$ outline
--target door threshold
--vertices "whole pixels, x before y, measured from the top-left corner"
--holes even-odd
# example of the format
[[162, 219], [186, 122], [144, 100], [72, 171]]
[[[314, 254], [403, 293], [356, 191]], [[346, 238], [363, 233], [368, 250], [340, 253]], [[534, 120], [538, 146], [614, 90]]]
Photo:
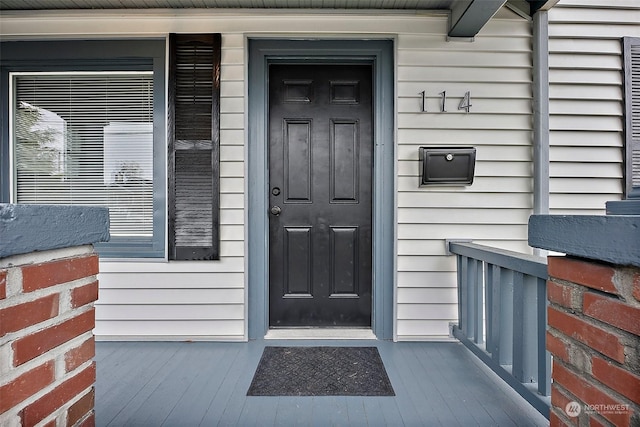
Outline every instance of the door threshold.
[[293, 329], [270, 329], [265, 336], [265, 339], [298, 339], [337, 340], [341, 339], [350, 340], [377, 340], [377, 338], [371, 329], [328, 328], [327, 329], [319, 328], [297, 328]]

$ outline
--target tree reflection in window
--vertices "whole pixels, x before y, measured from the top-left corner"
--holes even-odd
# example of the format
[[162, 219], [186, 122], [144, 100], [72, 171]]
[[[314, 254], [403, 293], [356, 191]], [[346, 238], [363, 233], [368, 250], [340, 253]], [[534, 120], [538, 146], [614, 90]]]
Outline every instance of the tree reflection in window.
[[23, 173], [31, 173], [35, 175], [52, 176], [60, 176], [64, 174], [65, 156], [64, 131], [65, 121], [53, 112], [36, 107], [21, 101], [15, 112], [15, 128], [17, 169]]

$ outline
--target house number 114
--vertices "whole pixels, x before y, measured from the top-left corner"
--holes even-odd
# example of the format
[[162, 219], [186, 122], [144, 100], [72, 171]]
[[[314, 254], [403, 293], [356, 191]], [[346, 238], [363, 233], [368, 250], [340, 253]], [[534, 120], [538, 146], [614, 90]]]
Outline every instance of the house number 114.
[[[472, 105], [470, 99], [470, 91], [467, 91], [459, 103], [458, 110], [463, 110], [468, 114]], [[447, 112], [446, 107], [446, 103], [447, 99], [446, 95], [446, 91], [438, 93], [441, 97], [440, 102], [440, 112]], [[421, 98], [421, 102], [420, 104], [421, 108], [421, 112], [427, 112], [426, 101], [427, 100], [426, 91], [420, 92]]]

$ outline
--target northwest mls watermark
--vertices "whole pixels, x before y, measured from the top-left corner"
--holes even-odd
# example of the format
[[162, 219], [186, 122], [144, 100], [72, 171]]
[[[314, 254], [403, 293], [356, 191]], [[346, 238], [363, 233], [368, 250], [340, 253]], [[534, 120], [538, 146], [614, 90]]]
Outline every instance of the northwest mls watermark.
[[608, 414], [628, 414], [630, 410], [630, 406], [627, 404], [582, 404], [575, 401], [570, 401], [565, 407], [565, 413], [570, 417], [578, 417], [583, 412], [587, 414], [595, 414], [595, 413], [603, 415]]

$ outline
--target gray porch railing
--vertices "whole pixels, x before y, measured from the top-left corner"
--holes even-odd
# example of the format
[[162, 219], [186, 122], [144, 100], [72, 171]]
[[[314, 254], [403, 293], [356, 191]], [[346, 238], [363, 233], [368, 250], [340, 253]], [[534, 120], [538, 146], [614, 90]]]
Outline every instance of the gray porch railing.
[[546, 299], [547, 266], [545, 258], [464, 242], [449, 242], [449, 251], [457, 256], [458, 298], [458, 324], [453, 326], [453, 335], [462, 342], [513, 388], [533, 405], [541, 413], [549, 419], [551, 371], [551, 358], [545, 347], [547, 322]]

